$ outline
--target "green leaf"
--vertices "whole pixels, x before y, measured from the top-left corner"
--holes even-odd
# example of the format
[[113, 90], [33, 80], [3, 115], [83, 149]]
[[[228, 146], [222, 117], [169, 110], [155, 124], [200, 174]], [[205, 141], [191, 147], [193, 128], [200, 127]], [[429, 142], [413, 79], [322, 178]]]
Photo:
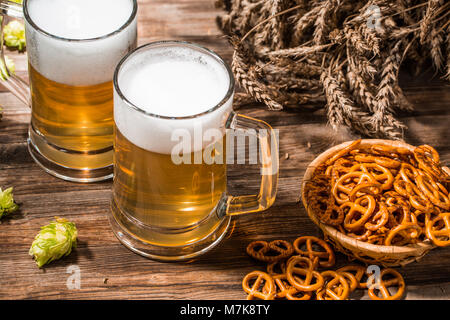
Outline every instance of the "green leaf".
[[14, 201], [12, 192], [13, 188], [12, 187], [5, 190], [3, 192], [1, 188], [0, 189], [0, 219], [4, 216], [5, 216], [16, 211], [19, 207]]
[[39, 268], [53, 261], [61, 258], [70, 254], [73, 248], [76, 248], [77, 234], [77, 229], [74, 223], [68, 221], [62, 218], [56, 218], [56, 220], [45, 226], [41, 227], [41, 231], [37, 235], [34, 240], [29, 251], [29, 255], [33, 256]]

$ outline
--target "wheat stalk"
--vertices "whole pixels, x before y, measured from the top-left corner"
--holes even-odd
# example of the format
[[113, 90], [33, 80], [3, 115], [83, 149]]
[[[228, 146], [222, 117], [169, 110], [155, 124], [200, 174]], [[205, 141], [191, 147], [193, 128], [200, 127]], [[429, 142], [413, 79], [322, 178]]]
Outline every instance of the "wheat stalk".
[[[398, 74], [404, 59], [414, 62], [409, 64], [415, 67], [417, 72], [422, 71], [430, 59], [438, 72], [443, 70], [445, 79], [450, 80], [450, 25], [448, 19], [450, 12], [450, 4], [440, 0], [371, 0], [367, 1], [349, 0], [221, 0], [217, 3], [227, 11], [217, 22], [221, 29], [232, 37], [231, 42], [235, 50], [232, 62], [232, 68], [237, 80], [246, 93], [237, 93], [237, 101], [248, 102], [252, 99], [263, 103], [271, 110], [278, 110], [288, 106], [297, 108], [312, 104], [325, 105], [331, 127], [347, 126], [366, 136], [402, 139], [405, 125], [394, 117], [397, 110], [409, 111], [413, 109], [398, 82]], [[376, 26], [369, 24], [375, 18]]]

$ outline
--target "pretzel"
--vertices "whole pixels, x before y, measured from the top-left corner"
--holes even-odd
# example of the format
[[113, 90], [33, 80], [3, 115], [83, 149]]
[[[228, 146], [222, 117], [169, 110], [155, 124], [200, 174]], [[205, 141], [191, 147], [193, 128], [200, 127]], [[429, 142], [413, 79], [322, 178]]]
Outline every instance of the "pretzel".
[[[312, 292], [317, 290], [323, 286], [324, 282], [322, 275], [318, 272], [314, 270], [315, 263], [308, 258], [299, 256], [292, 256], [288, 261], [286, 271], [286, 277], [290, 284], [298, 290], [305, 292]], [[296, 267], [300, 264], [303, 267]]]
[[[393, 269], [387, 268], [381, 271], [379, 282], [378, 281], [377, 286], [373, 286], [370, 288], [368, 288], [368, 293], [369, 297], [373, 300], [397, 300], [401, 299], [404, 293], [405, 289], [405, 283], [403, 278], [400, 273]], [[393, 287], [395, 286], [399, 287], [396, 293], [392, 295], [390, 293], [388, 290], [389, 287]], [[383, 280], [388, 275], [394, 276], [394, 278], [389, 280]], [[377, 294], [377, 290], [381, 295], [381, 297]]]
[[[367, 241], [372, 234], [372, 231], [365, 229], [361, 228], [361, 229], [354, 232], [347, 233], [347, 235], [359, 241]], [[346, 231], [342, 229], [343, 231], [340, 232], [346, 233]], [[362, 232], [360, 233], [355, 233], [357, 232]]]
[[425, 212], [418, 210], [416, 210], [413, 212], [413, 216], [414, 215], [418, 225], [423, 228], [425, 229], [428, 223], [431, 219], [431, 215], [429, 212]]
[[345, 209], [349, 209], [344, 219], [343, 225], [346, 230], [352, 231], [360, 229], [367, 221], [372, 215], [374, 211], [376, 206], [376, 202], [373, 196], [369, 195], [365, 195], [354, 202], [347, 202], [341, 205], [340, 209], [342, 209], [345, 213]]
[[341, 275], [345, 278], [348, 283], [349, 287], [349, 293], [351, 293], [357, 289], [359, 284], [358, 280], [356, 278], [353, 274], [349, 272], [342, 271], [340, 272], [336, 272]]
[[382, 155], [395, 158], [399, 158], [402, 156], [406, 156], [411, 155], [411, 151], [405, 148], [399, 147], [394, 147], [385, 145], [375, 144], [370, 147], [371, 152], [377, 155]]
[[[267, 265], [266, 270], [269, 275], [274, 276], [281, 274], [284, 274], [286, 270], [286, 261], [284, 260], [277, 260], [277, 261], [270, 263]], [[275, 272], [276, 267], [278, 267], [280, 272], [282, 273]]]
[[322, 277], [327, 281], [325, 287], [321, 288], [316, 292], [316, 296], [318, 300], [344, 300], [348, 298], [350, 292], [350, 288], [348, 283], [344, 276], [334, 271], [328, 270], [321, 273]]
[[[386, 168], [376, 163], [362, 163], [354, 166], [353, 171], [355, 171], [359, 169], [363, 172], [368, 175], [377, 182], [381, 183], [381, 189], [386, 190], [390, 189], [394, 180], [394, 176], [393, 175], [388, 168]], [[376, 173], [377, 171], [382, 173]], [[385, 181], [382, 183], [379, 181]]]
[[378, 230], [385, 225], [389, 220], [389, 216], [390, 212], [389, 212], [387, 207], [385, 203], [380, 203], [379, 205], [379, 209], [377, 213], [375, 213], [369, 221], [365, 223], [364, 227], [368, 230], [372, 231], [376, 231]]
[[[427, 222], [426, 227], [426, 232], [429, 239], [437, 246], [443, 247], [446, 246], [450, 246], [450, 212], [446, 212], [440, 214], [432, 220]], [[440, 222], [441, 226], [437, 226]]]
[[360, 139], [353, 142], [346, 147], [342, 149], [334, 155], [329, 159], [327, 160], [326, 165], [330, 165], [334, 163], [335, 161], [348, 153], [352, 150], [359, 146], [362, 140]]
[[[266, 273], [259, 271], [253, 271], [246, 275], [243, 280], [242, 285], [244, 292], [248, 293], [247, 300], [253, 300], [253, 298], [256, 298], [264, 300], [273, 300], [275, 295], [275, 286], [274, 281], [271, 276]], [[261, 290], [259, 290], [264, 279], [265, 283]], [[250, 288], [250, 282], [254, 279], [256, 279]]]
[[353, 275], [357, 281], [358, 283], [358, 288], [366, 288], [368, 284], [364, 283], [360, 283], [363, 277], [366, 272], [365, 268], [359, 265], [349, 265], [340, 268], [336, 270], [339, 273], [349, 273]]
[[[320, 222], [334, 227], [341, 232], [357, 240], [379, 245], [389, 244], [398, 246], [416, 243], [430, 237], [433, 230], [442, 230], [446, 224], [440, 219], [428, 233], [426, 230], [428, 223], [443, 211], [450, 211], [450, 199], [448, 190], [450, 179], [449, 173], [441, 168], [439, 156], [435, 149], [426, 145], [415, 148], [413, 152], [405, 148], [381, 145], [361, 146], [360, 141], [354, 141], [323, 164], [317, 167], [313, 175], [312, 183], [306, 185], [307, 208], [315, 212]], [[448, 240], [445, 236], [439, 236], [438, 239]]]
[[400, 167], [401, 163], [400, 161], [391, 158], [385, 157], [376, 156], [368, 154], [356, 154], [354, 158], [356, 161], [366, 163], [375, 163], [387, 168], [391, 168], [394, 169]]
[[283, 240], [276, 240], [271, 242], [261, 241], [256, 241], [252, 242], [247, 246], [246, 250], [248, 254], [255, 259], [260, 261], [272, 263], [282, 259], [284, 259], [292, 255], [293, 251], [292, 245], [288, 242]]
[[[368, 281], [364, 282], [362, 277], [370, 275], [362, 265], [348, 265], [335, 270], [326, 270], [321, 273], [315, 270], [319, 265], [319, 258], [325, 252], [312, 250], [312, 241], [323, 240], [310, 236], [298, 237], [292, 248], [313, 258], [302, 256], [291, 256], [286, 263], [285, 259], [267, 264], [268, 272], [252, 271], [245, 276], [242, 282], [242, 286], [247, 295], [247, 300], [257, 299], [272, 300], [277, 299], [300, 300], [311, 300], [314, 296], [319, 300], [341, 300], [348, 299], [350, 293], [359, 288], [369, 288], [369, 294], [372, 299], [400, 299], [404, 294], [405, 284], [400, 274], [393, 269], [385, 269], [381, 272], [381, 276], [375, 286], [369, 286]], [[271, 242], [261, 241], [255, 241], [250, 244], [256, 245], [269, 247], [269, 243], [276, 246], [282, 244], [286, 247], [284, 240], [275, 240]], [[435, 232], [437, 227], [450, 226], [450, 219], [447, 224], [439, 221], [432, 228]], [[388, 288], [398, 286], [397, 292], [393, 295], [389, 293]], [[305, 242], [308, 249], [308, 241], [310, 250], [306, 251], [299, 249]], [[279, 266], [281, 273], [274, 273], [275, 266]], [[450, 212], [441, 215], [448, 215], [447, 221], [450, 217]], [[386, 278], [390, 276], [395, 276], [391, 279]]]
[[[412, 239], [417, 238], [422, 230], [417, 224], [411, 223], [404, 223], [397, 226], [391, 230], [385, 240], [384, 245], [388, 246], [392, 245], [395, 237], [399, 236], [403, 238], [399, 243], [397, 240], [397, 245], [403, 245], [406, 240], [405, 244], [409, 239]], [[408, 230], [412, 232], [407, 232]]]
[[419, 168], [428, 173], [438, 180], [442, 179], [446, 175], [441, 166], [440, 165], [440, 159], [439, 155], [436, 150], [432, 147], [428, 145], [421, 145], [423, 146], [416, 147], [414, 151], [414, 156], [418, 163]]
[[413, 166], [407, 163], [402, 163], [399, 172], [399, 177], [406, 181], [410, 183], [414, 182], [419, 173], [418, 174], [418, 170]]
[[278, 274], [273, 277], [275, 283], [276, 289], [276, 293], [275, 298], [286, 298], [289, 300], [310, 300], [311, 298], [311, 293], [303, 292], [300, 291], [295, 288], [289, 284], [286, 274]]
[[[355, 185], [362, 183], [377, 183], [374, 177], [366, 173], [359, 171], [352, 171], [345, 174], [337, 180], [332, 188], [332, 193], [335, 198], [336, 202], [339, 204], [349, 201], [349, 195], [352, 191]], [[352, 180], [356, 179], [356, 183], [357, 184]]]
[[[374, 182], [370, 183], [362, 183], [355, 186], [351, 192], [350, 192], [348, 197], [350, 202], [355, 202], [357, 198], [358, 198], [365, 194], [370, 194], [374, 196], [380, 194], [382, 185], [378, 183], [372, 183]], [[360, 192], [364, 193], [362, 195], [357, 193], [362, 193]]]
[[412, 222], [411, 216], [412, 216], [411, 212], [410, 207], [399, 203], [399, 204], [392, 206], [388, 207], [387, 209], [389, 214], [389, 218], [388, 218], [390, 225], [391, 228], [401, 224]]
[[[318, 258], [318, 263], [320, 267], [332, 267], [335, 263], [335, 256], [333, 251], [329, 245], [323, 240], [313, 236], [305, 236], [297, 238], [294, 242], [293, 245], [295, 252], [302, 256], [308, 257], [312, 262], [316, 258]], [[313, 247], [314, 244], [320, 247], [326, 251], [315, 251]], [[306, 247], [306, 251], [302, 250], [301, 248], [304, 243]]]
[[429, 176], [425, 175], [421, 175], [419, 174], [416, 179], [418, 187], [433, 204], [445, 210], [450, 210], [450, 201], [447, 190], [438, 182], [433, 181]]
[[344, 218], [344, 213], [340, 208], [340, 207], [335, 204], [335, 200], [333, 196], [330, 196], [328, 201], [326, 210], [319, 216], [320, 221], [321, 221], [329, 225], [336, 226], [340, 225], [343, 222]]

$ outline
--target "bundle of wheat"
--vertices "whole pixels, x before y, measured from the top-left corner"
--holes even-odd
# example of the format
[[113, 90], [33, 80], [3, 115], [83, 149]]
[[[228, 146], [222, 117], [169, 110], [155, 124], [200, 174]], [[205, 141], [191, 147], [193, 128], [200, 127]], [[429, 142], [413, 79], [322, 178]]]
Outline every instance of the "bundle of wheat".
[[396, 111], [412, 111], [412, 106], [405, 96], [398, 82], [399, 67], [407, 60], [413, 61], [417, 72], [423, 71], [426, 60], [431, 60], [437, 72], [450, 81], [450, 3], [440, 0], [373, 0], [367, 1], [345, 0], [219, 0], [216, 4], [228, 12], [217, 19], [220, 28], [229, 36], [234, 49], [232, 67], [237, 80], [246, 92], [248, 96], [237, 96], [242, 102], [251, 98], [265, 104], [269, 109], [279, 110], [285, 107], [316, 103], [325, 105], [330, 125], [334, 128], [345, 125], [365, 136], [395, 139], [402, 139], [405, 125], [395, 117]]

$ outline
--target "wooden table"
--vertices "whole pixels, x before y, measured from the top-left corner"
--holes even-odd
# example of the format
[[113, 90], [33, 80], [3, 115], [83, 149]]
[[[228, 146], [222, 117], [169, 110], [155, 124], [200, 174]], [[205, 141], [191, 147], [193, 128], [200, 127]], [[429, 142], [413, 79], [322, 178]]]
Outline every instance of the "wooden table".
[[[259, 106], [250, 106], [240, 110], [244, 114], [264, 120], [280, 131], [280, 173], [278, 197], [273, 207], [261, 214], [243, 216], [233, 220], [233, 225], [225, 240], [211, 252], [191, 263], [162, 263], [148, 260], [133, 253], [120, 244], [113, 234], [106, 218], [109, 206], [111, 181], [86, 185], [64, 182], [45, 173], [33, 162], [27, 150], [26, 141], [30, 110], [4, 89], [0, 89], [0, 104], [5, 110], [3, 119], [0, 123], [0, 187], [14, 186], [15, 199], [21, 204], [19, 212], [3, 220], [0, 227], [0, 299], [244, 299], [245, 295], [241, 288], [241, 280], [247, 272], [261, 267], [246, 255], [245, 248], [249, 242], [258, 239], [283, 239], [292, 240], [301, 235], [320, 235], [319, 231], [309, 220], [302, 205], [298, 203], [301, 182], [306, 166], [322, 151], [333, 145], [357, 137], [345, 131], [335, 133], [327, 126], [323, 112], [298, 111], [270, 112]], [[139, 10], [139, 44], [162, 39], [180, 39], [195, 42], [210, 47], [230, 61], [232, 51], [215, 24], [215, 16], [221, 12], [214, 8], [213, 0], [141, 0]], [[435, 147], [441, 153], [443, 164], [450, 165], [449, 129], [450, 125], [450, 87], [438, 79], [426, 77], [417, 79], [410, 78], [403, 82], [406, 93], [418, 109], [415, 113], [401, 117], [409, 127], [405, 137], [406, 142], [416, 145], [427, 143]], [[407, 298], [450, 299], [450, 248], [434, 250], [419, 262], [401, 269], [408, 287]], [[47, 224], [55, 216], [64, 217], [76, 223], [79, 231], [79, 246], [69, 257], [50, 264], [44, 269], [38, 269], [28, 254], [29, 247], [40, 226]], [[258, 174], [242, 174], [242, 167], [232, 166], [229, 173], [230, 192], [247, 190], [249, 185], [257, 186], [259, 182]], [[71, 265], [78, 265], [81, 276], [81, 289], [69, 290], [67, 284]], [[26, 54], [9, 53], [17, 65], [17, 74], [26, 78]], [[339, 263], [345, 263], [346, 259], [340, 256]]]

